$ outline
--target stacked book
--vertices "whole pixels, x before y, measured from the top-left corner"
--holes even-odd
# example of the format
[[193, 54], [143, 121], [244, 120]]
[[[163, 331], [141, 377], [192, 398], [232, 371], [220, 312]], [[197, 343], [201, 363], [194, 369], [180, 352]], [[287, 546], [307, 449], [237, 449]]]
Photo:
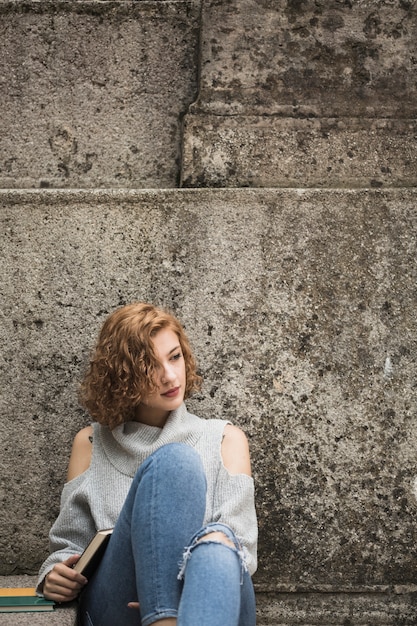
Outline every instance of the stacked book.
[[2, 588], [0, 591], [0, 613], [21, 612], [36, 612], [53, 611], [55, 603], [44, 598], [36, 595], [35, 588]]

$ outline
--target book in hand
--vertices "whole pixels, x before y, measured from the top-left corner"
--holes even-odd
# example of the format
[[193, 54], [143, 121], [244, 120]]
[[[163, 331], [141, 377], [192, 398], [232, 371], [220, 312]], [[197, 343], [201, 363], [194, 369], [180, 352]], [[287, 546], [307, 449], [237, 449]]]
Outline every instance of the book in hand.
[[0, 613], [29, 612], [38, 612], [53, 611], [55, 603], [42, 597], [37, 596], [34, 588], [0, 588]]
[[113, 529], [107, 529], [103, 530], [99, 530], [85, 549], [77, 563], [73, 567], [73, 569], [80, 573], [88, 579], [91, 577], [100, 562], [109, 541]]

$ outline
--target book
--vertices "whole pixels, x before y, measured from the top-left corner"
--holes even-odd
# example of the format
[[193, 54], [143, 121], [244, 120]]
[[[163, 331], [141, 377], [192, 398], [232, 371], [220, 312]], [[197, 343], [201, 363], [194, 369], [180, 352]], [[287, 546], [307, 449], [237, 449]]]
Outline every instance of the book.
[[0, 613], [23, 612], [38, 612], [53, 611], [55, 603], [42, 597], [36, 596], [35, 588], [2, 588], [0, 591]]
[[99, 530], [85, 549], [77, 563], [73, 567], [73, 569], [85, 576], [88, 580], [91, 577], [100, 562], [106, 548], [111, 535], [114, 529], [105, 529], [103, 530]]

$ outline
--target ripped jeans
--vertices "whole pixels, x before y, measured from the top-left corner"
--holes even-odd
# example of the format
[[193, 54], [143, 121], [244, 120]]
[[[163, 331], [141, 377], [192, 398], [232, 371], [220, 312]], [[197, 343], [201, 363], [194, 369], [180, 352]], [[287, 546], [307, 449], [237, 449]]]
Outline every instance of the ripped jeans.
[[[140, 466], [135, 476], [104, 556], [99, 567], [80, 596], [78, 623], [82, 626], [148, 626], [164, 618], [177, 618], [177, 626], [254, 626], [256, 622], [255, 611], [255, 599], [251, 577], [246, 569], [239, 541], [229, 527], [220, 523], [214, 523], [202, 528], [206, 503], [206, 482], [204, 470], [198, 453], [186, 444], [173, 443], [161, 447]], [[228, 537], [224, 543], [210, 538], [209, 533], [219, 531]], [[139, 610], [127, 607], [128, 603], [136, 601], [140, 604]]]

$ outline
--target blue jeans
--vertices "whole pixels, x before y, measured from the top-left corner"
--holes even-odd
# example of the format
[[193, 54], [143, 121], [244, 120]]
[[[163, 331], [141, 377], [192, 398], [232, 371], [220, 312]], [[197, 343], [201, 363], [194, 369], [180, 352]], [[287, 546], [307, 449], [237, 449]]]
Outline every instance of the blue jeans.
[[[79, 623], [84, 626], [148, 626], [164, 618], [177, 617], [177, 626], [254, 626], [256, 622], [255, 611], [255, 599], [251, 577], [245, 568], [240, 545], [232, 530], [224, 524], [214, 523], [202, 528], [206, 504], [206, 482], [204, 470], [198, 452], [184, 444], [173, 443], [160, 448], [141, 465], [135, 476], [104, 556], [99, 567], [80, 596], [79, 607]], [[214, 531], [221, 531], [231, 540], [232, 545], [209, 539], [206, 535]], [[127, 606], [131, 601], [140, 602], [140, 612]]]

